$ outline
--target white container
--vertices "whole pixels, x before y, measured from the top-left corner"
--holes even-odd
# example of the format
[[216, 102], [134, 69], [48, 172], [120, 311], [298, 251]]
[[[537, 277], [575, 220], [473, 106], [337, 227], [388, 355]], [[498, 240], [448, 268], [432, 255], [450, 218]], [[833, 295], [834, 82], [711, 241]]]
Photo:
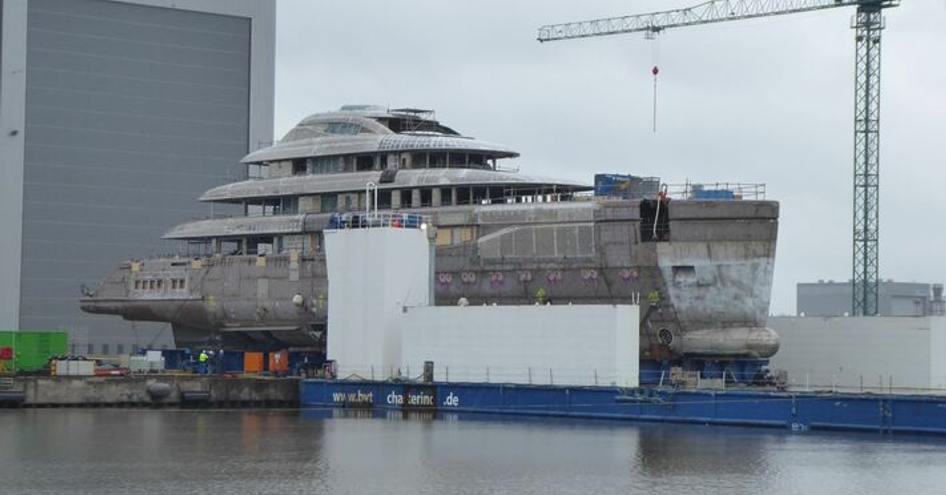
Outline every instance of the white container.
[[165, 361], [163, 357], [159, 357], [159, 359], [155, 360], [149, 360], [148, 362], [149, 366], [149, 370], [154, 371], [163, 371], [165, 367]]
[[72, 361], [74, 364], [74, 368], [73, 368], [75, 376], [94, 376], [95, 372], [95, 361]]
[[95, 372], [95, 361], [67, 360], [58, 360], [54, 362], [57, 376], [94, 376]]
[[138, 356], [137, 355], [129, 357], [129, 370], [133, 373], [146, 373], [151, 370], [151, 365], [146, 356]]

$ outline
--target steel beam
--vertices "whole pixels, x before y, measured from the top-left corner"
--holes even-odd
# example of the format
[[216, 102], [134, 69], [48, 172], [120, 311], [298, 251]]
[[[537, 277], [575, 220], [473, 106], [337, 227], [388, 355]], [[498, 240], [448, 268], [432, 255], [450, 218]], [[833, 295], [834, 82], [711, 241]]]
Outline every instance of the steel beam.
[[856, 316], [875, 316], [878, 310], [879, 252], [878, 238], [879, 226], [879, 114], [880, 90], [881, 35], [884, 25], [881, 7], [873, 5], [863, 5], [858, 8], [852, 27], [856, 34], [855, 79], [854, 164], [853, 201], [853, 289], [852, 314]]

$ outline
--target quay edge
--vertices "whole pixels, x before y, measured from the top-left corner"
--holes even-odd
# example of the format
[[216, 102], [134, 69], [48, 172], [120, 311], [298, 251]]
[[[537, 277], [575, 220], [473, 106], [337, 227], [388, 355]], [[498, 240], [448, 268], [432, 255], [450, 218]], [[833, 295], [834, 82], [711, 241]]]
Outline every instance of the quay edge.
[[17, 377], [11, 379], [6, 388], [0, 394], [8, 398], [4, 405], [18, 407], [213, 407], [298, 406], [299, 378], [236, 378], [201, 375], [138, 375], [125, 377], [47, 376]]

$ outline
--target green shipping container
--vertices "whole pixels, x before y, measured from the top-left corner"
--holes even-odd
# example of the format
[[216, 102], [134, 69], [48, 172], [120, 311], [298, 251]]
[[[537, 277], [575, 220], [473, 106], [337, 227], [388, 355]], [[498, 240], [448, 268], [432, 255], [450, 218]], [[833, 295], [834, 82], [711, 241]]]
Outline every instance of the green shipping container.
[[0, 367], [5, 372], [31, 372], [41, 370], [45, 367], [51, 357], [66, 355], [68, 347], [68, 332], [19, 331], [0, 331], [0, 349], [12, 347], [14, 360], [0, 360]]

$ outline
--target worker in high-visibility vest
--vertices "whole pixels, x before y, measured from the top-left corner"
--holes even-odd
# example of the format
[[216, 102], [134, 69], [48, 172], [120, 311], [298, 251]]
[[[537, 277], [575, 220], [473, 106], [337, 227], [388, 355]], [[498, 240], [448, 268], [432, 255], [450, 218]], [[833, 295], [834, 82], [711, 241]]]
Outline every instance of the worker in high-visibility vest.
[[651, 306], [655, 306], [659, 305], [662, 299], [662, 296], [659, 290], [651, 290], [647, 295], [647, 299]]
[[543, 305], [546, 301], [546, 295], [547, 297], [546, 291], [544, 287], [540, 287], [536, 292], [535, 297], [535, 305]]
[[209, 356], [206, 351], [202, 350], [198, 358], [198, 374], [207, 374], [207, 363], [209, 359]]

